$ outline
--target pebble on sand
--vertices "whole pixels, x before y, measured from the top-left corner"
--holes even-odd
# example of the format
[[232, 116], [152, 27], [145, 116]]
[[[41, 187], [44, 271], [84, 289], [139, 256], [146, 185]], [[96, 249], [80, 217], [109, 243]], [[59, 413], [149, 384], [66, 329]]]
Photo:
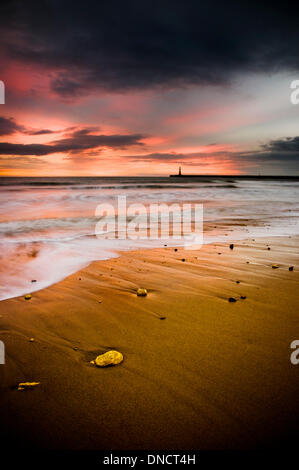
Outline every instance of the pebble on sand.
[[41, 383], [39, 382], [26, 382], [22, 383], [19, 383], [18, 386], [17, 390], [19, 391], [28, 390], [34, 389], [36, 387]]
[[247, 299], [246, 298], [246, 296], [243, 295], [239, 297], [242, 299], [243, 300]]
[[33, 283], [38, 282], [36, 281], [38, 280], [34, 279], [30, 281]]
[[26, 300], [30, 300], [32, 298], [31, 294], [26, 294], [24, 298]]
[[228, 298], [228, 301], [231, 302], [235, 302], [238, 300], [236, 298], [232, 297]]
[[272, 267], [272, 269], [278, 269], [279, 267], [279, 265], [275, 264], [273, 264]]
[[294, 269], [293, 265], [292, 267], [291, 265], [289, 268], [289, 271], [293, 271]]
[[143, 297], [147, 296], [147, 290], [144, 288], [138, 288], [137, 292], [137, 296], [141, 296]]
[[230, 244], [230, 249], [234, 249], [234, 244]]
[[120, 364], [123, 360], [123, 354], [115, 350], [111, 350], [99, 356], [95, 359], [95, 365], [98, 367], [105, 367], [107, 366]]
[[35, 342], [35, 337], [34, 339], [33, 337], [29, 339], [29, 342]]

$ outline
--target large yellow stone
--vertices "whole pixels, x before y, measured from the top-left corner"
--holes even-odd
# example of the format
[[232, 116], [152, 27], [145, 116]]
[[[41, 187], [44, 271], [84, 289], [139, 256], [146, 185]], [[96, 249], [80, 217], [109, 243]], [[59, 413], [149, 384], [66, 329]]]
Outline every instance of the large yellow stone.
[[138, 288], [137, 292], [137, 296], [147, 296], [147, 290], [144, 288]]
[[26, 299], [24, 300], [30, 300], [32, 298], [31, 294], [26, 294], [24, 298]]
[[95, 362], [96, 366], [100, 367], [104, 367], [112, 365], [116, 365], [122, 362], [123, 360], [123, 355], [119, 352], [115, 350], [111, 350], [99, 356], [95, 359]]

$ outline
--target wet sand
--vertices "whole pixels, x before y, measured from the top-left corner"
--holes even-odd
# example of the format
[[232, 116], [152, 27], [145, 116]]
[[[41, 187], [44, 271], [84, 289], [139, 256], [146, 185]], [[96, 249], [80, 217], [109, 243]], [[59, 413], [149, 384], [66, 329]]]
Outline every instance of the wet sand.
[[[295, 439], [299, 416], [298, 393], [298, 367], [290, 363], [290, 343], [299, 337], [298, 305], [299, 257], [299, 237], [290, 238], [258, 239], [234, 243], [234, 250], [229, 249], [229, 243], [205, 246], [199, 251], [169, 248], [122, 253], [119, 258], [97, 262], [57, 284], [33, 294], [28, 302], [22, 297], [0, 302], [0, 338], [6, 345], [6, 364], [0, 366], [0, 384], [1, 442], [18, 443], [18, 447], [44, 449], [247, 449], [274, 447]], [[114, 348], [124, 354], [124, 362], [116, 367], [98, 368], [89, 363], [98, 355]], [[15, 385], [25, 381], [41, 383], [33, 390], [17, 391]], [[137, 287], [148, 288], [148, 297], [136, 297]], [[279, 269], [273, 269], [271, 264], [279, 264]], [[228, 297], [234, 297], [237, 302], [229, 302]]]

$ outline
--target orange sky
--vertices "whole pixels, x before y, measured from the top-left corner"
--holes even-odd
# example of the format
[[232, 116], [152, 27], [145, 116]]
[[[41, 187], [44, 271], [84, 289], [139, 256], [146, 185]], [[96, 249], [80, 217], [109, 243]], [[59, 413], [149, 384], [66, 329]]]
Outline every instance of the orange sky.
[[[247, 158], [246, 154], [257, 151], [270, 138], [277, 138], [277, 121], [282, 112], [284, 121], [286, 112], [281, 102], [269, 104], [269, 96], [265, 96], [263, 80], [251, 79], [245, 87], [227, 90], [210, 87], [190, 87], [178, 90], [171, 89], [138, 91], [123, 93], [98, 91], [70, 99], [57, 96], [49, 87], [49, 76], [37, 67], [33, 68], [20, 63], [10, 62], [3, 76], [6, 88], [6, 103], [0, 107], [2, 119], [13, 123], [10, 133], [1, 132], [0, 143], [10, 145], [9, 152], [0, 154], [0, 176], [65, 176], [96, 175], [100, 176], [135, 175], [166, 175], [177, 172], [180, 164], [184, 173], [224, 174], [256, 173], [261, 171], [256, 158]], [[42, 150], [42, 154], [30, 153], [28, 149], [36, 145], [59, 146], [58, 152]], [[98, 136], [120, 138], [121, 142], [96, 145], [93, 140]], [[83, 145], [82, 151], [71, 147], [75, 132], [85, 132], [78, 145]], [[69, 140], [66, 150], [61, 150], [60, 145], [65, 139]], [[29, 147], [23, 148], [11, 147], [12, 143]], [[270, 172], [274, 173], [280, 170], [272, 165]]]

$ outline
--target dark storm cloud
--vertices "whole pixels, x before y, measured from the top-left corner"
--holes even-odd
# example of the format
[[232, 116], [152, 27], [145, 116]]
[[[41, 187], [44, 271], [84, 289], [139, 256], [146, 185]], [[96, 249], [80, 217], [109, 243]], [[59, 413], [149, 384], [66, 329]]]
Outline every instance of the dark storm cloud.
[[56, 131], [48, 130], [50, 129], [36, 129], [26, 128], [25, 126], [18, 123], [13, 118], [1, 117], [0, 115], [0, 136], [9, 135], [11, 135], [17, 133], [17, 132], [22, 133], [28, 135], [36, 136], [37, 135], [43, 135], [56, 133]]
[[24, 126], [20, 125], [12, 118], [0, 117], [0, 136], [9, 135], [13, 134], [17, 132], [22, 132], [25, 130]]
[[[74, 131], [71, 136], [53, 142], [50, 146], [54, 146], [59, 152], [76, 152], [93, 149], [100, 147], [107, 147], [117, 149], [123, 149], [130, 146], [143, 145], [141, 141], [146, 135], [139, 134], [117, 135], [118, 134], [110, 135], [104, 135], [90, 134], [90, 129], [86, 130], [82, 130]], [[1, 152], [1, 144], [0, 146], [0, 154]]]
[[40, 135], [44, 135], [56, 133], [56, 131], [54, 131], [47, 129], [42, 129], [40, 130], [27, 130], [25, 133], [29, 135], [35, 136]]
[[61, 96], [67, 97], [79, 95], [98, 88], [109, 90], [125, 90], [159, 86], [180, 86], [188, 84], [223, 84], [228, 82], [234, 74], [251, 71], [266, 72], [288, 69], [299, 70], [298, 47], [299, 40], [298, 9], [295, 3], [285, 2], [280, 3], [255, 1], [248, 2], [211, 0], [167, 1], [88, 1], [48, 0], [39, 2], [31, 1], [11, 1], [1, 6], [2, 48], [10, 58], [29, 64], [37, 64], [52, 72], [52, 89]]
[[38, 156], [47, 155], [55, 152], [55, 147], [50, 145], [42, 144], [21, 144], [4, 142], [0, 142], [0, 155], [33, 155]]
[[299, 163], [299, 136], [272, 140], [268, 143], [261, 145], [259, 149], [251, 152], [217, 151], [209, 153], [205, 152], [185, 153], [165, 152], [144, 154], [142, 155], [132, 155], [125, 157], [133, 162], [142, 161], [150, 161], [178, 163], [184, 162], [187, 165], [200, 165], [201, 160], [206, 160], [210, 158], [218, 157], [229, 160], [239, 162], [243, 161], [257, 163], [269, 163], [278, 161], [287, 163]]
[[276, 164], [277, 162], [287, 167], [290, 165], [296, 169], [298, 168], [299, 160], [299, 135], [294, 137], [287, 137], [279, 139], [269, 141], [269, 142], [260, 146], [260, 148], [253, 152], [246, 152], [238, 153], [237, 156], [249, 162], [257, 163], [261, 163]]
[[299, 137], [297, 136], [295, 137], [289, 137], [282, 139], [273, 140], [271, 141], [267, 144], [263, 146], [266, 150], [270, 152], [277, 153], [277, 152], [291, 154], [289, 153], [299, 154]]
[[37, 144], [33, 143], [29, 144], [10, 143], [6, 142], [0, 142], [0, 155], [28, 155], [43, 156], [55, 153], [70, 153], [74, 154], [78, 152], [82, 152], [93, 149], [99, 149], [103, 147], [118, 149], [123, 149], [130, 146], [143, 145], [141, 141], [145, 136], [140, 134], [116, 135], [104, 135], [90, 134], [90, 128], [75, 131], [64, 138], [50, 142], [46, 144]]
[[89, 83], [91, 76], [85, 77], [87, 78], [86, 83], [86, 87], [84, 87], [84, 79], [79, 76], [77, 81], [68, 77], [67, 74], [58, 74], [56, 78], [51, 81], [51, 89], [56, 93], [66, 98], [71, 97], [78, 96], [82, 94], [85, 89], [93, 84]]

